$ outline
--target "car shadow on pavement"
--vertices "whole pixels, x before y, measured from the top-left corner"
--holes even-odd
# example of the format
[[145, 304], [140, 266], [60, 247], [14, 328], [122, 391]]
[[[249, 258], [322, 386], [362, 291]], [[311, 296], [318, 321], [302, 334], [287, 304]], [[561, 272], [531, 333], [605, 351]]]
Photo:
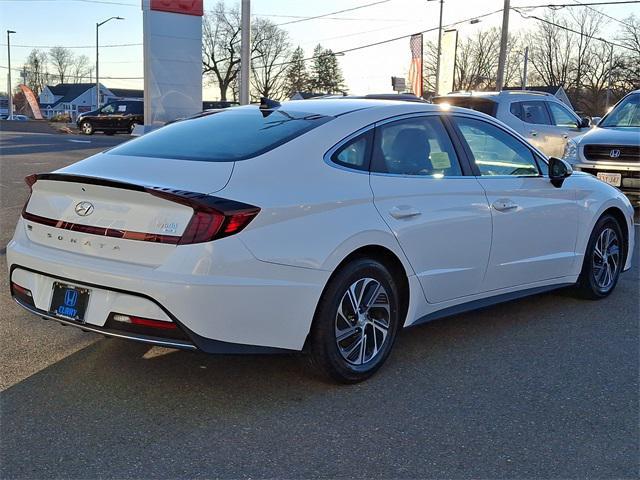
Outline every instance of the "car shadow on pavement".
[[628, 307], [619, 307], [621, 299], [636, 288], [635, 283], [626, 282], [605, 302], [581, 302], [556, 293], [538, 296], [404, 330], [388, 363], [374, 378], [354, 386], [335, 386], [310, 375], [301, 356], [213, 356], [169, 350], [116, 340], [101, 340], [35, 374], [2, 393], [2, 478], [66, 477], [71, 478], [118, 477], [174, 478], [219, 477], [489, 477], [629, 477], [636, 471], [637, 433], [637, 329]]

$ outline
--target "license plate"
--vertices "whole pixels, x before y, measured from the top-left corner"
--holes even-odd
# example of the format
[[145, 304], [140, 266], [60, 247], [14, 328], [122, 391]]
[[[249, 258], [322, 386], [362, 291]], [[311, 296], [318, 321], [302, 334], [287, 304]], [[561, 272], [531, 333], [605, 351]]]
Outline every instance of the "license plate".
[[84, 322], [84, 318], [90, 294], [90, 289], [79, 287], [57, 282], [53, 283], [53, 293], [49, 313], [57, 316], [62, 317], [80, 322]]
[[620, 173], [613, 173], [597, 172], [597, 178], [601, 180], [610, 185], [617, 187], [621, 186], [621, 180], [622, 178]]

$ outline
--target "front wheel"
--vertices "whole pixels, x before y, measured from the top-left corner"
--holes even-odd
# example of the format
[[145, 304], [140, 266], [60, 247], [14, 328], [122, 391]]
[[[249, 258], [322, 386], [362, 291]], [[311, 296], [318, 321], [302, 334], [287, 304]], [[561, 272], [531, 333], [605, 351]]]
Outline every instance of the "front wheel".
[[91, 135], [94, 133], [94, 129], [92, 124], [88, 121], [83, 121], [80, 126], [80, 130], [83, 134], [87, 135]]
[[599, 299], [607, 297], [614, 289], [618, 281], [624, 263], [624, 238], [619, 224], [615, 218], [609, 215], [605, 215], [598, 220], [591, 235], [585, 254], [582, 271], [578, 280], [577, 289], [580, 296], [590, 299]]
[[341, 383], [355, 383], [367, 379], [381, 367], [389, 355], [399, 328], [399, 293], [398, 284], [386, 266], [376, 260], [361, 258], [353, 261], [338, 271], [328, 284], [321, 298], [315, 315], [310, 340], [309, 351], [312, 365], [323, 375]]

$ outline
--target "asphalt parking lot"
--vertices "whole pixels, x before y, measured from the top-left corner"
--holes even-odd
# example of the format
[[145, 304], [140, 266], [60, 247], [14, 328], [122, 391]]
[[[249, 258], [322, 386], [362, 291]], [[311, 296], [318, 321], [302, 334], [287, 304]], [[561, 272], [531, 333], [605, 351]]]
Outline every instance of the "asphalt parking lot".
[[210, 356], [176, 351], [105, 338], [36, 318], [20, 310], [9, 297], [5, 249], [28, 192], [22, 178], [31, 173], [50, 171], [128, 139], [124, 136], [0, 133], [1, 222], [0, 227], [0, 389], [0, 478], [465, 478], [639, 478], [640, 470], [639, 366], [640, 362], [640, 254], [610, 297], [600, 302], [579, 301], [563, 290], [433, 322], [402, 332], [387, 365], [370, 382], [341, 388], [311, 377], [299, 356]]

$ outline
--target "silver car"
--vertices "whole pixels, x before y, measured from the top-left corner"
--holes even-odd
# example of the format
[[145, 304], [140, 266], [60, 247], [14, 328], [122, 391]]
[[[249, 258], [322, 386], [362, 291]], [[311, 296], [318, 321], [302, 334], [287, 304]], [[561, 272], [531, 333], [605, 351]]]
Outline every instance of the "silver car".
[[591, 127], [591, 120], [587, 118], [581, 118], [570, 108], [556, 97], [547, 93], [521, 90], [517, 91], [455, 93], [436, 97], [433, 103], [447, 103], [451, 105], [473, 109], [491, 115], [509, 126], [519, 133], [533, 145], [550, 157], [561, 157], [568, 139], [575, 137], [584, 133]]
[[640, 203], [640, 89], [628, 94], [616, 104], [610, 112], [599, 122], [597, 126], [586, 133], [569, 141], [566, 146], [563, 158], [577, 170], [581, 170], [593, 174], [603, 181], [619, 188], [636, 203]]

